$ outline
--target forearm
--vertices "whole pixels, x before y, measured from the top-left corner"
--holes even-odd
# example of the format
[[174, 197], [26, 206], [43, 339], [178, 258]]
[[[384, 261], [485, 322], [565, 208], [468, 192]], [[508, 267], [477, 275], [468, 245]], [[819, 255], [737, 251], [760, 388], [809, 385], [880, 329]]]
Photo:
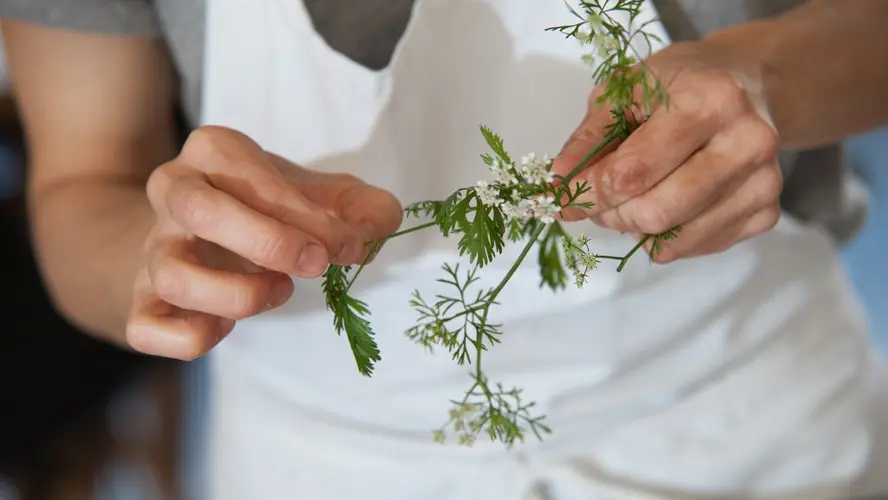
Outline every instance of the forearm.
[[126, 320], [130, 308], [134, 278], [142, 261], [142, 246], [155, 218], [147, 201], [143, 183], [137, 179], [102, 177], [78, 179], [52, 185], [30, 195], [31, 217], [35, 244], [44, 279], [56, 306], [67, 319], [89, 333], [123, 346]]
[[811, 147], [840, 141], [850, 135], [872, 129], [888, 122], [888, 62], [880, 52], [888, 45], [888, 0], [813, 0], [808, 3], [780, 17], [745, 24], [716, 33], [707, 39], [742, 68], [761, 78], [771, 115], [786, 147]]

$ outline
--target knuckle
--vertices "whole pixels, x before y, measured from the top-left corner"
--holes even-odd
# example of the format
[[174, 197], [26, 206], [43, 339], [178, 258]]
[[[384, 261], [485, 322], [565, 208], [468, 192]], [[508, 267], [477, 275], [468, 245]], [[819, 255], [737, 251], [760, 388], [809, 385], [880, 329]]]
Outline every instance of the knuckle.
[[150, 281], [159, 298], [174, 305], [179, 302], [187, 293], [188, 286], [185, 278], [183, 274], [178, 272], [175, 267], [170, 265], [162, 259], [157, 263], [149, 268], [149, 273]]
[[235, 287], [231, 304], [230, 319], [237, 320], [247, 318], [258, 314], [264, 310], [267, 301], [264, 287], [242, 275]]
[[151, 346], [150, 335], [146, 328], [136, 321], [131, 320], [126, 324], [125, 337], [126, 343], [133, 349], [138, 352], [147, 354], [151, 354]]
[[176, 354], [175, 358], [183, 361], [194, 361], [206, 354], [213, 346], [213, 345], [206, 340], [205, 336], [201, 335], [196, 332], [190, 332], [184, 338], [179, 351]]
[[252, 245], [252, 255], [258, 261], [257, 264], [268, 267], [283, 261], [288, 258], [295, 261], [298, 257], [301, 246], [296, 244], [282, 232], [269, 229], [259, 232]]
[[780, 150], [780, 139], [778, 134], [774, 128], [761, 120], [756, 120], [750, 131], [750, 143], [755, 146], [751, 148], [752, 156], [752, 161], [756, 164], [762, 164], [776, 161], [777, 156]]
[[365, 182], [357, 176], [347, 173], [337, 173], [333, 175], [332, 180], [336, 183], [340, 183], [346, 185], [357, 186], [361, 186], [365, 185]]
[[711, 74], [710, 81], [711, 96], [718, 102], [724, 105], [741, 106], [748, 106], [749, 100], [746, 92], [743, 88], [731, 74], [727, 72], [716, 72]]
[[174, 164], [168, 162], [154, 169], [147, 179], [146, 186], [146, 193], [149, 199], [153, 201], [159, 200], [163, 200], [167, 189], [171, 182], [173, 176], [171, 170], [174, 169]]
[[696, 118], [706, 121], [714, 121], [723, 122], [728, 119], [744, 114], [752, 109], [752, 105], [746, 92], [729, 72], [712, 72], [706, 74], [703, 81], [704, 91], [698, 96], [692, 96], [691, 99], [695, 99], [700, 103], [693, 110], [696, 114]]
[[210, 191], [202, 189], [182, 189], [174, 196], [177, 198], [172, 204], [174, 209], [189, 228], [196, 231], [204, 231], [212, 229], [216, 222], [215, 212], [213, 208], [214, 203], [211, 196]]
[[216, 146], [219, 136], [222, 131], [221, 127], [209, 126], [204, 126], [195, 129], [190, 132], [182, 148], [182, 153], [187, 156], [206, 157], [212, 155], [216, 150]]
[[781, 195], [783, 188], [783, 177], [778, 167], [773, 167], [769, 166], [762, 169], [760, 175], [760, 179], [757, 191], [759, 194], [759, 198], [757, 201], [759, 206], [765, 206], [773, 204]]
[[639, 200], [634, 206], [632, 214], [635, 224], [642, 233], [649, 234], [659, 234], [665, 232], [675, 225], [671, 220], [670, 214], [661, 204], [645, 200]]
[[602, 182], [606, 191], [610, 192], [622, 199], [633, 197], [643, 192], [647, 189], [651, 173], [650, 167], [646, 161], [639, 157], [629, 157], [631, 158], [621, 159], [611, 168], [606, 169], [602, 174]]
[[[126, 326], [125, 333], [125, 341], [133, 350], [146, 354], [176, 359], [186, 361], [193, 361], [205, 354], [214, 345], [208, 342], [206, 333], [196, 328], [190, 321], [186, 327], [177, 329], [175, 333], [177, 338], [174, 347], [165, 346], [165, 343], [156, 338], [156, 325], [130, 319]], [[169, 332], [160, 335], [166, 335], [173, 332]]]
[[206, 125], [193, 130], [188, 136], [182, 149], [182, 156], [192, 159], [195, 165], [201, 165], [220, 156], [227, 158], [227, 154], [242, 148], [255, 149], [260, 147], [246, 135], [236, 130], [222, 126]]
[[760, 225], [756, 228], [760, 233], [768, 231], [774, 228], [778, 223], [781, 216], [781, 210], [778, 203], [774, 203], [764, 210], [760, 218]]

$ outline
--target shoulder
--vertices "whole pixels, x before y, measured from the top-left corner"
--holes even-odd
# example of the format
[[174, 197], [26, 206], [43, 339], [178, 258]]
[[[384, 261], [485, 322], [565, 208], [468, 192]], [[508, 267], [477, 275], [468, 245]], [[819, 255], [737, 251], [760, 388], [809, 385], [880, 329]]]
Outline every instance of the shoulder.
[[152, 0], [0, 0], [0, 18], [14, 19], [49, 26], [75, 30], [109, 34], [121, 34], [151, 36], [160, 36], [160, 31]]

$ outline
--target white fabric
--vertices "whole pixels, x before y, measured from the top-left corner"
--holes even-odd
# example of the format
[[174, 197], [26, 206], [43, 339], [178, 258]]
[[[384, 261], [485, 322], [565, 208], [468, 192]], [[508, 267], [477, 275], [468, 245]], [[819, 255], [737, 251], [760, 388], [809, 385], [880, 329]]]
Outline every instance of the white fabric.
[[[874, 441], [866, 319], [825, 235], [785, 219], [771, 232], [719, 255], [657, 267], [639, 257], [620, 274], [604, 266], [583, 290], [554, 294], [540, 289], [535, 259], [530, 259], [505, 289], [495, 320], [504, 324], [504, 341], [485, 358], [488, 374], [507, 385], [522, 386], [548, 417], [555, 434], [509, 453], [496, 443], [479, 443], [472, 449], [432, 444], [430, 431], [445, 422], [449, 402], [468, 388], [469, 376], [446, 355], [430, 356], [402, 335], [416, 317], [406, 302], [414, 288], [432, 292], [442, 260], [456, 262], [453, 244], [431, 236], [412, 236], [389, 243], [381, 259], [362, 275], [360, 296], [371, 305], [384, 359], [371, 379], [359, 376], [345, 339], [335, 335], [317, 281], [296, 282], [297, 294], [285, 307], [239, 324], [232, 336], [212, 353], [214, 396], [210, 477], [214, 500], [254, 498], [486, 500], [691, 498], [696, 494], [755, 492], [767, 497], [804, 488], [806, 500], [833, 499], [865, 470]], [[484, 123], [503, 135], [510, 152], [556, 153], [582, 116], [592, 81], [574, 43], [544, 29], [571, 19], [561, 0], [418, 0], [410, 23], [388, 69], [373, 72], [334, 52], [315, 32], [300, 0], [209, 0], [204, 122], [238, 128], [274, 152], [315, 169], [351, 172], [394, 192], [404, 203], [443, 196], [486, 175], [478, 156], [486, 150], [477, 126]], [[571, 226], [590, 235], [601, 253], [624, 253], [633, 243], [629, 238], [582, 223]], [[517, 251], [513, 248], [482, 275], [485, 282], [497, 282]]]

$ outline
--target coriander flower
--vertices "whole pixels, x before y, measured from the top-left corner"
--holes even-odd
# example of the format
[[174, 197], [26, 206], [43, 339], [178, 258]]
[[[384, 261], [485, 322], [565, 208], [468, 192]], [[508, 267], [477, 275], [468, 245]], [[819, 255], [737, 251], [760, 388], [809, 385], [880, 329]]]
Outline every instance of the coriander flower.
[[480, 201], [486, 205], [495, 206], [500, 205], [503, 201], [499, 198], [499, 194], [498, 190], [495, 186], [491, 186], [489, 182], [481, 180], [477, 183], [475, 190]]
[[542, 194], [526, 199], [522, 199], [516, 202], [505, 202], [500, 206], [508, 222], [519, 219], [526, 222], [532, 219], [536, 219], [545, 224], [551, 224], [555, 220], [554, 215], [560, 212], [562, 208], [555, 201], [554, 196]]
[[561, 211], [561, 207], [555, 203], [555, 198], [551, 195], [540, 195], [534, 198], [533, 217], [534, 218], [546, 224], [550, 224], [554, 222], [554, 216]]
[[[547, 155], [539, 157], [533, 152], [522, 157], [520, 165], [508, 164], [497, 158], [490, 162], [489, 169], [496, 178], [492, 181], [482, 180], [477, 182], [474, 189], [479, 201], [485, 205], [500, 208], [508, 222], [519, 220], [526, 222], [534, 218], [546, 224], [554, 222], [554, 216], [562, 210], [556, 202], [554, 196], [547, 194], [539, 194], [539, 187], [547, 185], [555, 179], [550, 169], [551, 163]], [[529, 195], [526, 187], [532, 187]]]
[[572, 272], [577, 288], [582, 288], [588, 279], [588, 275], [598, 267], [600, 260], [597, 255], [589, 251], [589, 241], [587, 237], [581, 235], [575, 239], [568, 237], [562, 238], [562, 244], [565, 255], [565, 263], [568, 269]]
[[550, 162], [548, 156], [538, 159], [534, 153], [530, 153], [522, 158], [521, 165], [519, 170], [523, 178], [525, 183], [534, 185], [551, 183], [555, 176], [550, 172], [549, 167]]
[[496, 183], [505, 186], [510, 186], [518, 184], [519, 182], [518, 178], [514, 175], [511, 165], [506, 164], [499, 159], [495, 159], [489, 167], [490, 171], [495, 175]]

